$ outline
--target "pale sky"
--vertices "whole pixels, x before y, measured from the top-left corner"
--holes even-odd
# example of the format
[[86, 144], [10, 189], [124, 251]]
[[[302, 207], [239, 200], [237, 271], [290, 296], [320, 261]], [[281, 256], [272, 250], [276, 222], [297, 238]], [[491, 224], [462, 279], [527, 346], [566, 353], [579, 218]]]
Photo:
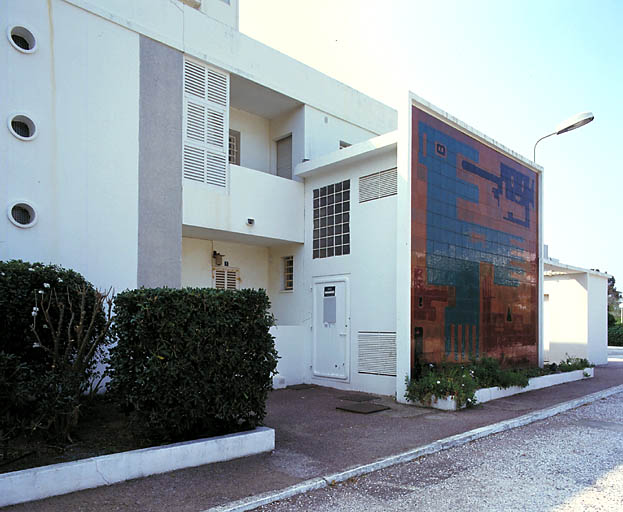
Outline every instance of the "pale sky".
[[544, 242], [549, 245], [549, 255], [568, 264], [607, 271], [618, 278], [618, 289], [623, 291], [623, 249], [622, 224], [623, 156], [619, 150], [623, 143], [623, 0], [319, 0], [240, 0], [240, 31], [327, 74], [391, 106], [403, 101], [408, 89], [508, 147], [531, 159], [535, 140], [553, 131], [559, 122], [579, 112], [592, 111], [596, 120], [583, 128], [542, 141], [537, 148], [536, 161], [544, 167]]

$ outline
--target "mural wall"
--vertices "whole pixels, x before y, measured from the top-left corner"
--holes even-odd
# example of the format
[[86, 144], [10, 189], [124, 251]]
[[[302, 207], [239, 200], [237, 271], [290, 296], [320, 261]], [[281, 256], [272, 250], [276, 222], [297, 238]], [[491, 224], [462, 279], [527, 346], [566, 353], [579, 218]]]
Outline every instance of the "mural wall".
[[458, 362], [485, 356], [502, 358], [509, 364], [538, 364], [538, 182], [537, 173], [413, 106], [412, 117], [412, 262], [411, 301], [412, 353], [425, 362]]

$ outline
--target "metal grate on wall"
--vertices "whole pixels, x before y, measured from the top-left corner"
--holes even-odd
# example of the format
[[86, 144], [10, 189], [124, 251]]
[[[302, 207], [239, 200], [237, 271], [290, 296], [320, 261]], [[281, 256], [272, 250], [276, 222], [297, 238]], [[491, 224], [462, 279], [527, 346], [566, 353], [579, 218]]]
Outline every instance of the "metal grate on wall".
[[396, 332], [358, 331], [358, 372], [364, 374], [369, 374], [389, 376], [396, 376]]
[[393, 168], [368, 175], [359, 178], [359, 203], [391, 196], [397, 194], [397, 168]]

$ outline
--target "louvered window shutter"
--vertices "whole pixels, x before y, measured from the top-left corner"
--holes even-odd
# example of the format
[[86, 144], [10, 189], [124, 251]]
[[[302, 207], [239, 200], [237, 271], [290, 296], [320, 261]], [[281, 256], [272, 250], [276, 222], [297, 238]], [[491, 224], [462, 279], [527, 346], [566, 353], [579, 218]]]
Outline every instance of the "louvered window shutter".
[[229, 76], [225, 73], [217, 71], [190, 60], [184, 59], [184, 123], [183, 146], [183, 178], [221, 188], [227, 187], [227, 166], [229, 93]]
[[238, 285], [239, 269], [230, 267], [217, 267], [213, 269], [213, 280], [214, 288], [218, 289], [227, 290], [234, 290], [238, 289]]

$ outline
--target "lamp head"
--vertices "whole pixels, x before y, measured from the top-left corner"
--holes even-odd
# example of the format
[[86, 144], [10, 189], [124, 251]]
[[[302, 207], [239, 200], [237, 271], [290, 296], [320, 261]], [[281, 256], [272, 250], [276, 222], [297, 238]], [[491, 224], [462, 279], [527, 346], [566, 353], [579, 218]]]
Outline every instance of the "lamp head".
[[594, 120], [594, 115], [590, 112], [584, 112], [575, 115], [566, 120], [562, 122], [556, 127], [555, 131], [556, 135], [562, 134], [580, 127], [585, 125], [589, 123]]

